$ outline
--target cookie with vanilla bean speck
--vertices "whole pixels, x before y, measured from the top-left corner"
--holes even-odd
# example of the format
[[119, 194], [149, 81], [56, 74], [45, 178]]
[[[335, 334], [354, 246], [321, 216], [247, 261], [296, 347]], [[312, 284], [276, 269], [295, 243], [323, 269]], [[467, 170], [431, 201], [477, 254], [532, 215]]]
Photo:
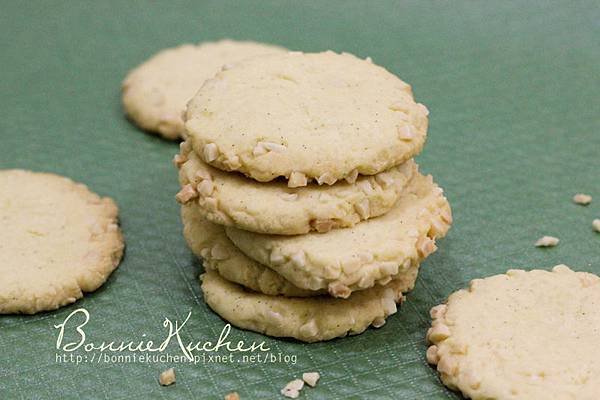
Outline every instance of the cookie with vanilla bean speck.
[[29, 314], [56, 309], [73, 302], [82, 297], [84, 292], [93, 292], [103, 284], [120, 262], [124, 247], [123, 239], [118, 223], [118, 207], [112, 199], [98, 196], [84, 185], [58, 175], [20, 170], [0, 170], [0, 314], [24, 313]]
[[378, 328], [384, 325], [387, 317], [397, 312], [397, 304], [403, 300], [402, 290], [403, 282], [394, 280], [383, 286], [379, 286], [354, 293], [347, 299], [337, 299], [327, 296], [300, 298], [267, 295], [248, 290], [241, 286], [226, 280], [213, 270], [201, 275], [201, 286], [205, 300], [209, 307], [225, 320], [238, 327], [277, 337], [290, 337], [306, 342], [315, 342], [328, 340], [338, 337], [360, 334], [371, 326]]
[[214, 78], [207, 81], [189, 103], [185, 114], [186, 130], [195, 151], [205, 163], [226, 171], [237, 171], [264, 183], [282, 176], [290, 187], [306, 186], [310, 180], [320, 184], [333, 185], [336, 181], [361, 175], [373, 175], [409, 160], [421, 151], [425, 141], [428, 123], [426, 107], [415, 102], [410, 86], [382, 67], [347, 53], [338, 54], [328, 51], [320, 53], [291, 52], [257, 57], [240, 62], [218, 73]]
[[427, 351], [427, 361], [435, 365], [445, 385], [473, 400], [495, 399], [499, 400], [520, 399], [534, 400], [563, 399], [596, 399], [600, 390], [600, 352], [597, 345], [600, 328], [600, 278], [594, 274], [573, 271], [563, 264], [550, 270], [511, 270], [504, 274], [473, 280], [468, 288], [453, 293], [445, 303], [431, 309], [432, 325], [426, 336], [431, 345]]
[[362, 221], [382, 215], [389, 211], [401, 196], [405, 188], [418, 170], [413, 159], [372, 176], [356, 176], [351, 182], [341, 181], [331, 186], [312, 184], [304, 187], [290, 188], [283, 182], [278, 181], [262, 183], [246, 178], [240, 174], [224, 172], [205, 163], [193, 152], [188, 150], [187, 142], [182, 144], [182, 152], [176, 156], [175, 161], [180, 167], [179, 178], [182, 188], [176, 199], [194, 209], [208, 220], [221, 225], [232, 226], [259, 233], [290, 235], [307, 233], [311, 231], [326, 232], [332, 229], [351, 227]]
[[451, 210], [441, 188], [434, 183], [431, 176], [425, 176], [417, 173], [410, 182], [394, 207], [385, 215], [362, 222], [350, 228], [332, 230], [326, 233], [315, 232], [304, 235], [285, 236], [260, 234], [231, 227], [225, 227], [227, 235], [238, 249], [249, 257], [279, 273], [298, 287], [311, 290], [327, 289], [332, 296], [346, 298], [354, 291], [385, 284], [399, 274], [420, 262], [437, 249], [435, 241], [445, 236], [452, 222]]
[[247, 41], [222, 40], [215, 42], [207, 42], [196, 45], [186, 44], [160, 51], [128, 73], [122, 84], [122, 101], [125, 112], [137, 125], [148, 131], [156, 133], [165, 138], [173, 140], [183, 136], [184, 126], [182, 115], [186, 105], [206, 80], [213, 77], [224, 65], [229, 65], [246, 58], [260, 55], [286, 52], [282, 47]]
[[[187, 206], [182, 206], [182, 220], [184, 227], [184, 236], [192, 252], [202, 259], [205, 270], [217, 272], [223, 278], [253, 291], [273, 296], [302, 297], [309, 297], [320, 296], [327, 293], [325, 289], [317, 290], [303, 289], [299, 288], [272, 269], [259, 263], [243, 254], [231, 241], [227, 236], [223, 227], [208, 221], [199, 215], [191, 208]], [[420, 265], [416, 264], [394, 277], [403, 293], [407, 292], [413, 289]]]

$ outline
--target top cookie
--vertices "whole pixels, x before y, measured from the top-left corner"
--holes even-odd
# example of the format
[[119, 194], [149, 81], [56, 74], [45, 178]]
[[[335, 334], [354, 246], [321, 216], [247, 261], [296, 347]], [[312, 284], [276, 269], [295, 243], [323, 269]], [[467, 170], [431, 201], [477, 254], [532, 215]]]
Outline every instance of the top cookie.
[[424, 143], [428, 124], [427, 109], [414, 101], [410, 86], [383, 68], [349, 54], [339, 54], [329, 51], [321, 53], [292, 52], [248, 59], [218, 73], [214, 78], [207, 81], [189, 103], [185, 116], [187, 133], [195, 150], [205, 162], [227, 171], [237, 170], [261, 182], [270, 181], [280, 176], [286, 177], [289, 187], [305, 186], [308, 180], [313, 179], [320, 183], [332, 184], [338, 180], [358, 174], [372, 175], [404, 162], [419, 153]]
[[522, 399], [533, 400], [564, 399], [597, 399], [600, 392], [600, 351], [598, 347], [598, 335], [600, 331], [600, 278], [592, 274], [574, 271], [563, 265], [553, 267], [552, 272], [541, 270], [511, 270], [504, 274], [472, 281], [469, 288], [453, 293], [445, 304], [434, 307], [431, 311], [433, 322], [427, 336], [432, 345], [427, 352], [428, 361], [436, 365], [444, 384], [474, 400], [493, 399]]
[[122, 100], [126, 112], [135, 123], [148, 131], [155, 132], [168, 139], [176, 139], [183, 134], [183, 124], [182, 113], [185, 109], [186, 102], [189, 101], [206, 80], [213, 77], [223, 65], [233, 63], [249, 57], [272, 53], [285, 52], [283, 48], [259, 43], [224, 40], [216, 42], [209, 42], [198, 45], [187, 44], [161, 51], [129, 73], [122, 84]]
[[117, 220], [118, 208], [111, 199], [100, 197], [83, 185], [53, 174], [37, 173], [20, 170], [0, 170], [0, 265], [0, 313], [32, 313], [54, 309], [73, 302], [82, 296], [82, 292], [95, 291], [117, 266], [122, 256], [124, 244]]

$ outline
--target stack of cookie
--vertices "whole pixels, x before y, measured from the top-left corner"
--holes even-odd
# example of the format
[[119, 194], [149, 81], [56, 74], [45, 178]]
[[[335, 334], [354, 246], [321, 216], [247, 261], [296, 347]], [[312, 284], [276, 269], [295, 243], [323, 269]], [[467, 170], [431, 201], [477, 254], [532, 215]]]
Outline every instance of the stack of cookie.
[[370, 60], [328, 51], [321, 53], [292, 52], [251, 58], [224, 69], [206, 83], [188, 104], [185, 119], [186, 139], [174, 161], [179, 168], [181, 190], [176, 197], [182, 205], [183, 232], [193, 252], [203, 259], [206, 272], [202, 277], [202, 288], [207, 304], [226, 320], [239, 327], [271, 335], [311, 342], [362, 332], [370, 326], [381, 327], [408, 290], [413, 288], [420, 263], [436, 249], [435, 240], [445, 235], [451, 223], [450, 205], [430, 176], [421, 175], [412, 158], [421, 151], [425, 141], [428, 122], [426, 107], [414, 101], [410, 86]]

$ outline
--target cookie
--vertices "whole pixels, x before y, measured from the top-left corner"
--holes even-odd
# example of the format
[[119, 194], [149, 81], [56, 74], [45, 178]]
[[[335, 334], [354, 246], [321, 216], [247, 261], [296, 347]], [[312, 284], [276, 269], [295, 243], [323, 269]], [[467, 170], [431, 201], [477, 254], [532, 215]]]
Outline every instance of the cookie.
[[343, 181], [331, 186], [310, 185], [293, 189], [288, 188], [284, 182], [276, 181], [265, 183], [259, 183], [240, 174], [228, 173], [212, 167], [201, 161], [195, 153], [184, 151], [174, 159], [179, 164], [183, 163], [179, 172], [179, 178], [184, 195], [191, 188], [194, 192], [187, 203], [207, 219], [217, 224], [235, 227], [254, 232], [287, 235], [307, 233], [311, 231], [325, 232], [335, 228], [350, 227], [363, 220], [384, 214], [393, 207], [405, 187], [417, 170], [416, 164], [411, 160], [373, 176], [358, 176], [354, 182], [350, 183]]
[[[278, 295], [290, 297], [303, 297], [318, 296], [326, 293], [325, 290], [314, 291], [299, 288], [269, 268], [264, 266], [249, 258], [236, 248], [226, 235], [223, 227], [212, 223], [196, 213], [191, 207], [182, 206], [182, 219], [184, 227], [184, 236], [193, 253], [204, 260], [205, 269], [215, 271], [225, 279], [243, 286], [254, 291], [273, 296]], [[418, 273], [419, 265], [415, 265], [394, 278], [400, 283], [400, 290], [404, 293], [413, 289]]]
[[285, 177], [290, 187], [305, 186], [310, 180], [329, 185], [343, 178], [352, 179], [357, 174], [374, 175], [410, 159], [423, 149], [428, 123], [426, 108], [414, 101], [410, 86], [383, 68], [349, 54], [339, 54], [329, 51], [321, 53], [292, 52], [248, 59], [220, 72], [212, 79], [207, 81], [189, 103], [185, 114], [186, 128], [195, 150], [205, 162], [225, 171], [239, 171], [261, 182], [270, 181], [278, 177]]
[[598, 347], [598, 335], [600, 331], [600, 278], [592, 274], [574, 271], [561, 264], [550, 271], [540, 270], [529, 271], [511, 270], [504, 274], [472, 281], [469, 288], [453, 293], [445, 304], [431, 309], [433, 324], [427, 336], [432, 345], [427, 352], [428, 361], [436, 365], [444, 384], [452, 389], [461, 391], [465, 396], [474, 400], [493, 399], [524, 399], [531, 400], [562, 399], [596, 399], [600, 390], [600, 351]]
[[205, 269], [211, 271], [216, 271], [219, 275], [228, 280], [244, 286], [249, 289], [269, 295], [280, 295], [300, 297], [319, 295], [319, 292], [302, 289], [297, 287], [272, 270], [247, 257], [236, 248], [226, 235], [223, 227], [210, 222], [196, 212], [193, 206], [182, 206], [181, 214], [184, 227], [184, 236], [190, 248], [195, 255], [202, 258]]
[[206, 80], [213, 77], [224, 65], [234, 63], [245, 58], [265, 54], [285, 52], [284, 48], [253, 42], [242, 42], [226, 40], [215, 42], [208, 42], [197, 45], [187, 44], [161, 51], [128, 73], [122, 85], [122, 101], [126, 114], [139, 126], [147, 131], [154, 132], [168, 139], [175, 139], [182, 136], [184, 126], [182, 116], [186, 104], [194, 95]]
[[119, 263], [123, 252], [123, 239], [117, 223], [118, 208], [111, 199], [92, 193], [86, 186], [57, 175], [19, 170], [2, 170], [0, 174], [0, 261], [0, 314], [21, 313], [31, 314], [47, 310], [53, 310], [75, 301], [83, 296], [83, 292], [92, 292], [102, 285]]
[[233, 243], [247, 256], [272, 269], [300, 288], [312, 290], [327, 289], [334, 297], [348, 297], [353, 290], [365, 289], [377, 284], [386, 284], [390, 279], [414, 265], [436, 250], [435, 239], [443, 237], [448, 230], [452, 219], [449, 205], [440, 188], [432, 182], [432, 178], [417, 173], [393, 208], [385, 215], [362, 222], [351, 228], [332, 230], [323, 234], [317, 233], [295, 236], [267, 235], [254, 233], [226, 226], [226, 233]]
[[225, 280], [212, 270], [201, 276], [204, 299], [211, 309], [228, 322], [240, 328], [246, 329], [272, 336], [293, 338], [306, 342], [316, 342], [361, 333], [370, 326], [381, 327], [387, 317], [397, 311], [397, 305], [403, 298], [399, 282], [393, 281], [386, 286], [380, 286], [354, 293], [347, 299], [337, 299], [326, 296], [299, 298], [267, 295], [246, 290], [241, 286]]

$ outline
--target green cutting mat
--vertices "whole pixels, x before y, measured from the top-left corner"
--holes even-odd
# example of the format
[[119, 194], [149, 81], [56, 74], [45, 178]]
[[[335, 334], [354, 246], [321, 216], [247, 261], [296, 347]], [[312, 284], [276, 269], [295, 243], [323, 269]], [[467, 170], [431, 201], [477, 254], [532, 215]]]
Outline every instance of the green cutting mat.
[[[121, 266], [102, 289], [69, 307], [39, 316], [0, 316], [0, 399], [149, 399], [218, 399], [234, 389], [245, 399], [277, 398], [283, 385], [306, 370], [319, 370], [323, 378], [316, 389], [305, 389], [300, 396], [307, 399], [393, 398], [412, 399], [459, 399], [440, 384], [436, 372], [426, 364], [424, 335], [429, 323], [428, 309], [473, 278], [499, 273], [516, 266], [549, 268], [559, 262], [600, 274], [600, 236], [591, 231], [591, 220], [600, 215], [600, 114], [598, 93], [600, 70], [600, 8], [598, 2], [471, 2], [326, 1], [95, 2], [74, 1], [0, 2], [0, 168], [23, 168], [55, 172], [88, 184], [96, 192], [113, 197], [119, 203], [127, 250]], [[53, 328], [78, 307], [85, 307], [92, 317], [85, 329], [89, 342], [159, 339], [164, 337], [163, 318], [182, 321], [191, 309], [192, 315], [182, 334], [185, 340], [215, 340], [225, 323], [203, 304], [197, 281], [200, 267], [184, 243], [174, 195], [177, 190], [176, 173], [170, 161], [178, 146], [139, 131], [122, 117], [119, 85], [126, 72], [159, 49], [183, 43], [224, 37], [266, 41], [305, 51], [332, 49], [370, 57], [412, 84], [418, 100], [431, 108], [429, 142], [418, 162], [445, 188], [454, 210], [455, 225], [437, 253], [425, 262], [418, 283], [399, 313], [380, 330], [371, 330], [359, 336], [308, 345], [232, 329], [231, 340], [266, 341], [270, 354], [296, 357], [296, 363], [177, 364], [178, 384], [164, 388], [157, 385], [157, 374], [174, 363], [107, 362], [57, 363], [55, 345], [58, 331]], [[535, 240], [546, 233], [562, 238], [559, 247], [545, 250], [532, 247]], [[575, 206], [569, 199], [576, 191], [592, 194], [596, 200], [588, 207]], [[168, 352], [180, 355], [175, 345]]]

